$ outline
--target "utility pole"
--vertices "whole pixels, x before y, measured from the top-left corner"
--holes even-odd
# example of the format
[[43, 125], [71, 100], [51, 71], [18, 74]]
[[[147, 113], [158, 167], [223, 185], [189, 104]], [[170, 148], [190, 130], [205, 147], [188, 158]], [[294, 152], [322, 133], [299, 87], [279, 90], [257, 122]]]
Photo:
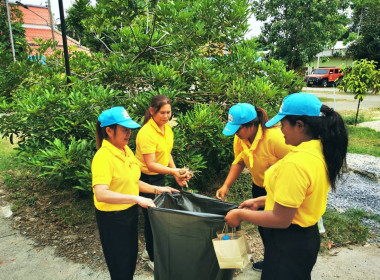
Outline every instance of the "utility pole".
[[70, 78], [69, 78], [71, 75], [69, 61], [68, 51], [66, 33], [66, 29], [64, 13], [63, 5], [62, 0], [58, 0], [59, 4], [60, 16], [62, 32], [62, 37], [64, 53], [65, 63], [67, 79], [67, 83], [70, 84], [71, 82]]
[[7, 13], [8, 21], [10, 36], [11, 45], [13, 58], [13, 61], [16, 62], [16, 58], [15, 53], [14, 43], [12, 29], [11, 21], [10, 17], [9, 8], [8, 0], [5, 0], [6, 4]]
[[[52, 13], [51, 9], [51, 5], [50, 0], [48, 0], [48, 7], [50, 19], [50, 24], [52, 35], [53, 44], [55, 42], [54, 29], [54, 25]], [[53, 45], [54, 47], [52, 48], [55, 48], [55, 45]]]

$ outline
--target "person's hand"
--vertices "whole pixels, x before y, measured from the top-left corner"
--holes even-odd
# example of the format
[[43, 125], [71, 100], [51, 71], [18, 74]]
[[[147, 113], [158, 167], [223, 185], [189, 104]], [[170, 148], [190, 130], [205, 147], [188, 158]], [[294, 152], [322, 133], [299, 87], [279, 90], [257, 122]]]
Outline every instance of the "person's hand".
[[221, 200], [224, 201], [226, 200], [226, 196], [228, 192], [228, 188], [225, 186], [223, 186], [217, 190], [216, 193], [216, 198]]
[[173, 174], [172, 174], [173, 176], [182, 180], [185, 180], [187, 176], [187, 170], [183, 168], [182, 169], [178, 168], [173, 168]]
[[139, 196], [137, 198], [137, 204], [144, 208], [153, 207], [155, 208], [156, 206], [153, 201], [152, 199], [147, 198]]
[[168, 187], [169, 186], [160, 187], [156, 186], [155, 188], [156, 188], [158, 194], [162, 194], [163, 192], [167, 192], [171, 194], [174, 192], [175, 192], [179, 193], [180, 191], [174, 188]]
[[174, 177], [178, 185], [182, 187], [187, 186], [187, 181], [183, 179], [176, 177]]
[[247, 200], [240, 204], [239, 209], [243, 209], [256, 210], [260, 207], [259, 206], [255, 199], [250, 199], [248, 200]]
[[232, 227], [237, 227], [239, 226], [241, 222], [240, 215], [239, 216], [240, 210], [238, 209], [234, 209], [230, 211], [229, 211], [225, 217], [225, 220], [228, 225]]
[[176, 168], [173, 174], [173, 175], [178, 185], [182, 187], [184, 186], [188, 187], [187, 184], [187, 183], [191, 178], [192, 177], [191, 172], [184, 168], [180, 169]]

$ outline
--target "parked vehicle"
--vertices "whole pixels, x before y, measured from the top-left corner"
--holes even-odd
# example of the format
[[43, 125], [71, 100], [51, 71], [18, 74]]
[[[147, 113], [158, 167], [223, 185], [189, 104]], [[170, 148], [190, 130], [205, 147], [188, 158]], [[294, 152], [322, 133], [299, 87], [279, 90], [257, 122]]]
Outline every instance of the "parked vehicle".
[[305, 79], [306, 82], [308, 87], [315, 85], [320, 85], [318, 86], [326, 87], [333, 84], [339, 79], [343, 77], [344, 73], [340, 72], [341, 68], [338, 68], [332, 67], [330, 68], [318, 68], [313, 70], [311, 74], [307, 75]]

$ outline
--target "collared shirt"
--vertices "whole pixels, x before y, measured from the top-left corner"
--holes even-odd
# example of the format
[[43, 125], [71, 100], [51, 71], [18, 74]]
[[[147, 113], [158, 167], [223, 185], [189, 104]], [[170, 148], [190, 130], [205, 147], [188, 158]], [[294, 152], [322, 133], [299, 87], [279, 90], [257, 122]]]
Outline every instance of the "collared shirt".
[[[138, 184], [141, 173], [139, 167], [139, 163], [136, 159], [133, 153], [128, 146], [124, 146], [125, 153], [114, 146], [106, 140], [103, 140], [101, 148], [96, 153], [93, 159], [91, 168], [92, 174], [92, 186], [99, 185], [108, 185], [110, 190], [118, 193], [139, 196], [139, 188]], [[134, 205], [135, 204], [110, 204], [103, 202], [98, 202], [94, 193], [94, 202], [96, 209], [103, 211], [117, 211], [124, 210]]]
[[[267, 128], [263, 134], [260, 124], [255, 139], [252, 144], [246, 139], [242, 140], [236, 134], [234, 140], [234, 147], [235, 161], [232, 163], [236, 163], [242, 159], [252, 175], [252, 181], [258, 186], [262, 187], [264, 180], [264, 174], [267, 169], [285, 156], [293, 147], [285, 144], [285, 140], [280, 128], [279, 127]], [[249, 152], [252, 156], [248, 156]]]
[[291, 224], [296, 224], [302, 227], [308, 227], [316, 224], [319, 219], [325, 212], [327, 201], [327, 196], [330, 186], [327, 167], [324, 159], [322, 144], [320, 140], [310, 140], [312, 141], [303, 142], [292, 150], [289, 154], [270, 168], [265, 174], [265, 180], [264, 184], [267, 194], [265, 206], [265, 210], [273, 210], [275, 202], [283, 206], [293, 208], [298, 208]]
[[174, 136], [171, 127], [166, 123], [164, 129], [165, 133], [164, 134], [154, 121], [152, 117], [139, 131], [136, 138], [136, 157], [140, 162], [141, 171], [145, 174], [152, 175], [156, 175], [159, 173], [151, 172], [147, 167], [143, 155], [146, 154], [155, 154], [155, 161], [160, 164], [164, 166], [168, 166], [172, 149], [173, 148]]

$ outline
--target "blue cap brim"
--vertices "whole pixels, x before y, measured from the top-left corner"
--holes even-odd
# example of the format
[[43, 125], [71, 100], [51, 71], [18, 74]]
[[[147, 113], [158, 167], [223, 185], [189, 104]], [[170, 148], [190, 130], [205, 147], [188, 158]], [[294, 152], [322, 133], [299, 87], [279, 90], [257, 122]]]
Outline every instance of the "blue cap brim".
[[266, 127], [271, 127], [283, 119], [286, 115], [278, 114], [277, 115], [267, 122], [265, 124]]
[[142, 126], [137, 123], [131, 120], [127, 120], [129, 121], [124, 121], [116, 124], [132, 129], [139, 128]]
[[231, 136], [235, 134], [238, 129], [239, 129], [240, 125], [234, 124], [228, 122], [223, 131], [223, 134], [227, 136]]

